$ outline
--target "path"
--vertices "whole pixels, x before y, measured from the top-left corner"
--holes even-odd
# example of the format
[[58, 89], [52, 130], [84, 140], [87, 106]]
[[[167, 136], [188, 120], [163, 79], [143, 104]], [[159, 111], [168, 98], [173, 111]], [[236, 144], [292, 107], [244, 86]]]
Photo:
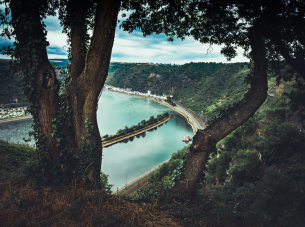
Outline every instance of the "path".
[[204, 129], [206, 127], [205, 123], [201, 120], [190, 110], [188, 108], [177, 102], [176, 103], [177, 107], [183, 112], [191, 118], [194, 123], [195, 123], [197, 128], [200, 129]]

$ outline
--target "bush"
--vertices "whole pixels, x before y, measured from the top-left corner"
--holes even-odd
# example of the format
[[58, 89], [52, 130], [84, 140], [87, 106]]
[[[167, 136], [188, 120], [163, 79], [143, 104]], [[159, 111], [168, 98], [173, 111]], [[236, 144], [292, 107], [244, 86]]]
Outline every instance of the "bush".
[[259, 147], [263, 150], [262, 158], [265, 163], [269, 165], [275, 164], [284, 163], [287, 158], [292, 157], [296, 153], [304, 151], [303, 136], [290, 122], [284, 122], [284, 123], [279, 120], [272, 120], [270, 124], [265, 127], [264, 132], [267, 136], [267, 138], [259, 143]]
[[106, 173], [101, 172], [100, 176], [101, 180], [101, 189], [107, 193], [107, 194], [111, 194], [112, 193], [111, 188], [113, 185], [114, 184], [109, 184], [108, 180], [108, 176], [110, 176], [105, 174]]
[[234, 158], [234, 163], [232, 167], [228, 170], [229, 174], [232, 178], [231, 180], [234, 185], [240, 186], [245, 182], [254, 182], [260, 178], [260, 168], [261, 162], [259, 159], [259, 155], [258, 151], [254, 150], [239, 150]]

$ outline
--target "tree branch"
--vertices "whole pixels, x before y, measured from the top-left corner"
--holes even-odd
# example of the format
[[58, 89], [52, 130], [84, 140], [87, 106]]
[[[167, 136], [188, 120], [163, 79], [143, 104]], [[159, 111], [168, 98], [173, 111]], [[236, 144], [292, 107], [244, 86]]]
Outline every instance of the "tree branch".
[[241, 101], [239, 106], [235, 111], [213, 123], [204, 130], [198, 130], [194, 138], [187, 157], [185, 172], [183, 177], [180, 181], [176, 183], [171, 193], [175, 196], [192, 197], [196, 189], [196, 186], [202, 175], [209, 156], [215, 147], [215, 143], [230, 133], [241, 125], [252, 116], [263, 103], [267, 96], [267, 61], [265, 55], [265, 48], [263, 40], [258, 28], [252, 27], [249, 31], [248, 35], [252, 51], [251, 55], [254, 62], [253, 79], [250, 90], [246, 93], [244, 98]]

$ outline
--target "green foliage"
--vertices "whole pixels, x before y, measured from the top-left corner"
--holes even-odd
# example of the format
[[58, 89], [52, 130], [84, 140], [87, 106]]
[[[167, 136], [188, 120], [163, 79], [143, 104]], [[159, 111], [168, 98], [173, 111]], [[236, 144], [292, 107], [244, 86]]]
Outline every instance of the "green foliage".
[[[68, 183], [74, 180], [82, 180], [87, 181], [92, 179], [87, 178], [89, 174], [86, 170], [92, 165], [94, 165], [94, 160], [96, 159], [95, 152], [96, 147], [95, 143], [91, 141], [94, 132], [93, 127], [88, 119], [85, 120], [85, 128], [88, 129], [86, 138], [83, 138], [83, 142], [81, 148], [69, 148], [69, 141], [67, 137], [71, 116], [71, 109], [65, 105], [65, 93], [64, 91], [67, 80], [63, 80], [59, 88], [58, 88], [61, 92], [59, 94], [59, 109], [55, 116], [52, 120], [53, 124], [53, 131], [50, 135], [55, 138], [57, 145], [60, 149], [59, 157], [50, 164], [48, 157], [41, 151], [48, 149], [41, 143], [36, 143], [37, 151], [37, 159], [27, 168], [27, 175], [35, 179], [39, 184], [50, 183], [55, 184], [64, 183]], [[36, 139], [43, 136], [39, 130], [39, 126], [34, 124], [36, 130], [34, 130], [33, 134]], [[92, 182], [92, 184], [98, 187], [99, 182]], [[68, 76], [64, 74], [64, 78]], [[103, 185], [107, 187], [107, 184]]]
[[149, 180], [149, 184], [139, 191], [137, 199], [147, 198], [151, 198], [153, 201], [158, 195], [161, 191], [169, 195], [174, 183], [178, 181], [184, 172], [187, 153], [188, 153], [189, 146], [185, 146], [185, 147], [178, 151], [173, 153], [170, 160], [159, 167], [153, 174]]
[[229, 163], [231, 160], [231, 158], [229, 152], [225, 151], [223, 151], [216, 157], [210, 160], [207, 164], [207, 169], [209, 173], [213, 175], [217, 178], [219, 182], [223, 184], [227, 176], [227, 174], [226, 172], [229, 167]]
[[102, 137], [104, 141], [110, 140], [126, 134], [134, 132], [134, 131], [142, 129], [151, 125], [158, 122], [159, 121], [161, 121], [166, 118], [169, 117], [169, 113], [167, 112], [166, 112], [161, 115], [158, 115], [157, 118], [154, 118], [154, 116], [151, 116], [149, 120], [143, 120], [136, 125], [131, 126], [130, 128], [127, 126], [126, 125], [124, 129], [119, 129], [117, 133], [114, 135], [110, 135], [112, 136], [105, 135]]
[[0, 82], [1, 86], [0, 99], [0, 104], [3, 103], [1, 104], [11, 103], [10, 99], [14, 97], [18, 99], [18, 103], [14, 104], [3, 105], [5, 106], [3, 107], [11, 107], [26, 106], [30, 105], [23, 93], [22, 86], [22, 77], [21, 73], [15, 73], [14, 74], [12, 70], [10, 70], [9, 61], [7, 60], [0, 60]]
[[[211, 205], [217, 212], [226, 212], [231, 211], [238, 217], [239, 215], [248, 216], [247, 221], [251, 222], [251, 219], [274, 223], [275, 222], [280, 223], [284, 226], [303, 226], [304, 220], [303, 213], [305, 209], [304, 203], [305, 197], [303, 190], [305, 186], [304, 166], [302, 164], [305, 158], [300, 156], [288, 159], [286, 164], [282, 168], [282, 172], [272, 167], [266, 169], [265, 174], [260, 181], [252, 182], [245, 182], [238, 186], [234, 185], [226, 185], [222, 187], [217, 187], [211, 191]], [[296, 160], [300, 158], [302, 160]]]
[[305, 90], [304, 88], [305, 84], [299, 82], [296, 86], [295, 84], [295, 89], [290, 92], [288, 96], [291, 101], [290, 103], [289, 103], [292, 110], [294, 111], [298, 111], [302, 120], [305, 120], [305, 98], [304, 100], [305, 94]]
[[36, 156], [35, 148], [32, 147], [27, 144], [15, 144], [3, 141], [0, 140], [0, 174], [2, 179], [5, 178], [10, 179], [17, 178], [23, 175], [27, 165], [30, 165], [33, 160], [35, 160]]
[[303, 156], [299, 161], [297, 156], [286, 161], [288, 163], [283, 167], [283, 171], [279, 171], [272, 167], [267, 169], [264, 177], [257, 187], [258, 193], [254, 205], [257, 211], [261, 216], [265, 215], [272, 220], [277, 220], [287, 226], [302, 226], [304, 222], [304, 218], [303, 214], [305, 210], [304, 202], [305, 198], [304, 192], [305, 182], [304, 167], [301, 162], [305, 161]]
[[277, 120], [272, 120], [269, 124], [264, 127], [264, 132], [267, 136], [267, 138], [263, 140], [259, 143], [259, 147], [263, 150], [262, 155], [262, 159], [265, 163], [269, 165], [276, 164], [285, 163], [285, 160], [290, 157], [299, 152], [303, 152], [305, 148], [303, 142], [304, 136], [289, 122], [284, 122]]
[[[247, 226], [246, 223], [250, 226], [262, 224], [280, 223], [284, 226], [302, 226], [304, 222], [302, 213], [305, 211], [304, 202], [305, 197], [303, 192], [305, 179], [304, 170], [304, 134], [301, 133], [303, 125], [301, 118], [295, 117], [299, 113], [292, 111], [290, 103], [287, 98], [290, 94], [284, 94], [279, 97], [269, 98], [263, 105], [258, 112], [243, 125], [237, 129], [218, 144], [218, 155], [208, 162], [206, 176], [216, 180], [217, 178], [219, 183], [218, 187], [206, 188], [205, 191], [210, 193], [207, 204], [212, 212], [220, 212], [224, 214], [233, 213], [237, 223], [243, 223], [242, 225]], [[218, 179], [218, 175], [224, 176], [225, 181]], [[227, 159], [221, 158], [222, 154], [226, 154], [225, 157], [231, 156]], [[221, 159], [226, 161], [221, 163]], [[207, 187], [211, 187], [208, 183]]]
[[[82, 1], [76, 4], [70, 1], [64, 0], [59, 2], [59, 18], [63, 27], [63, 33], [67, 33], [68, 39], [68, 47], [69, 45], [68, 54], [68, 58], [70, 62], [72, 59], [72, 50], [71, 43], [72, 29], [81, 41], [79, 45], [80, 49], [81, 55], [85, 58], [89, 45], [90, 37], [88, 33], [88, 30], [93, 28], [93, 24], [94, 22], [93, 18], [95, 10], [96, 4], [92, 1]], [[70, 63], [68, 66], [70, 70]]]
[[175, 106], [177, 105], [175, 104], [170, 96], [168, 96], [166, 100], [166, 103], [167, 101], [170, 105]]
[[[245, 77], [249, 70], [247, 67], [248, 63], [234, 63], [230, 64], [216, 63], [190, 63], [182, 65], [132, 64], [126, 64], [112, 63], [112, 68], [106, 83], [118, 87], [130, 87], [141, 92], [147, 92], [148, 89], [154, 93], [173, 94], [173, 99], [178, 100], [182, 99], [184, 105], [196, 113], [200, 113], [204, 116], [210, 119], [214, 116], [220, 116], [219, 112], [224, 109], [226, 112], [229, 107], [234, 105], [236, 101], [242, 99], [244, 94], [248, 90], [248, 85], [244, 83]], [[149, 77], [153, 73], [158, 74], [160, 78], [153, 77]], [[172, 99], [168, 97], [168, 102], [173, 105]]]
[[101, 172], [100, 177], [101, 178], [100, 183], [101, 184], [100, 189], [104, 191], [108, 194], [111, 194], [112, 190], [111, 192], [111, 187], [114, 185], [110, 184], [109, 185], [108, 178], [109, 175], [104, 174], [106, 173]]
[[257, 151], [249, 150], [239, 150], [234, 158], [234, 163], [232, 167], [228, 170], [229, 173], [232, 178], [231, 180], [234, 185], [240, 186], [245, 182], [254, 182], [259, 179], [260, 171], [259, 172], [260, 165], [259, 154]]

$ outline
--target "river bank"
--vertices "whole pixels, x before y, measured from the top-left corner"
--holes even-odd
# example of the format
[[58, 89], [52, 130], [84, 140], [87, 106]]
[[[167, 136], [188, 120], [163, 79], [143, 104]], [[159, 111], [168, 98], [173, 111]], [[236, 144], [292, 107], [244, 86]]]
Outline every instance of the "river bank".
[[103, 145], [101, 146], [105, 147], [109, 146], [124, 140], [137, 135], [152, 129], [161, 125], [168, 121], [170, 119], [170, 115], [168, 118], [161, 120], [161, 121], [148, 126], [140, 130], [135, 131], [119, 137], [117, 137], [108, 141], [103, 142]]
[[29, 116], [20, 116], [7, 119], [1, 119], [0, 122], [1, 123], [9, 122], [21, 120], [26, 119], [32, 118], [32, 115], [27, 115]]
[[[168, 159], [160, 164], [149, 171], [145, 173], [128, 183], [120, 188], [116, 188], [118, 189], [111, 194], [116, 195], [117, 195], [121, 193], [125, 190], [130, 190], [131, 192], [127, 193], [126, 192], [123, 194], [127, 195], [133, 191], [134, 190], [138, 187], [137, 186], [133, 188], [136, 184], [136, 183], [140, 182], [144, 180], [146, 181], [153, 172], [161, 167], [162, 165], [163, 164], [169, 161], [171, 159]], [[140, 183], [142, 187], [145, 184]], [[134, 188], [131, 190], [129, 189]]]
[[187, 114], [182, 111], [177, 107], [175, 107], [164, 101], [160, 101], [153, 98], [148, 97], [134, 94], [130, 94], [122, 92], [110, 90], [106, 90], [113, 92], [126, 95], [134, 96], [151, 100], [152, 101], [157, 102], [172, 109], [182, 115], [186, 119], [188, 123], [192, 128], [194, 134], [196, 134], [198, 127], [196, 123], [194, 122], [192, 118], [187, 115]]

